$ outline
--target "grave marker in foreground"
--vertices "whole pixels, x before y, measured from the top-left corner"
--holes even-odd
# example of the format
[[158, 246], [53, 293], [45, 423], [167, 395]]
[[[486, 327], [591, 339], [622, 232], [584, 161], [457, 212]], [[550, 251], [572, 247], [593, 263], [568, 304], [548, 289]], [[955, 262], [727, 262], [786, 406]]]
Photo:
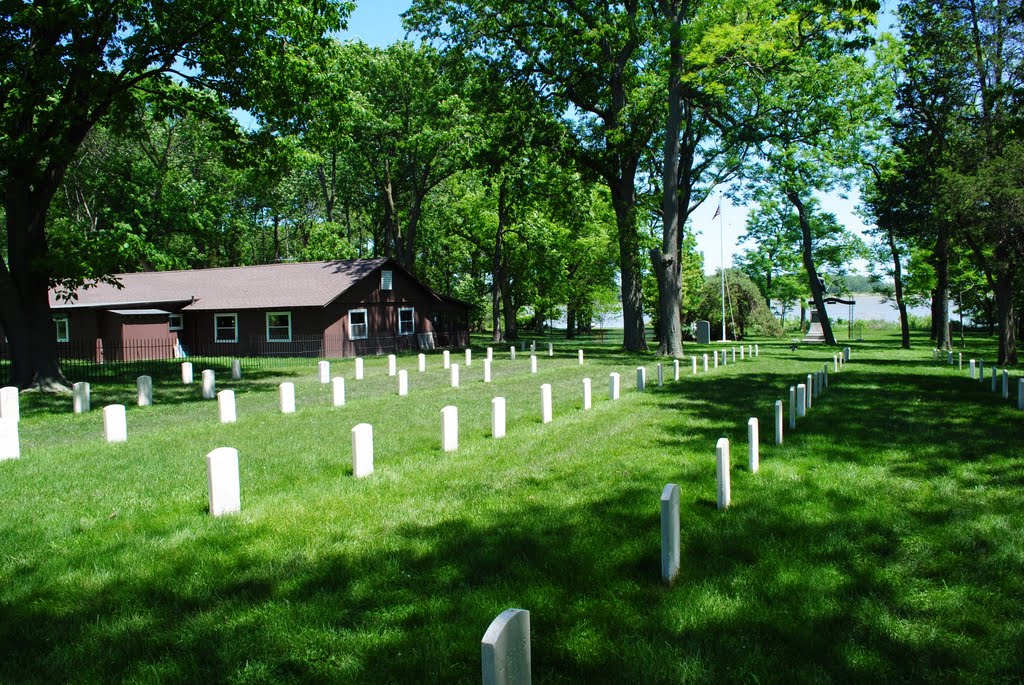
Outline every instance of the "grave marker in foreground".
[[214, 399], [216, 394], [215, 371], [208, 369], [202, 371], [202, 395], [203, 399]]
[[20, 459], [19, 423], [9, 418], [0, 418], [0, 461]]
[[281, 413], [286, 414], [295, 413], [295, 387], [293, 382], [284, 382], [279, 385], [279, 405]]
[[368, 423], [360, 423], [352, 428], [353, 477], [360, 478], [372, 475], [374, 469], [373, 462], [373, 432], [372, 425]]
[[445, 407], [441, 410], [442, 427], [442, 436], [441, 443], [442, 451], [447, 452], [458, 450], [458, 411], [457, 407], [449, 405]]
[[139, 407], [148, 406], [152, 406], [153, 402], [153, 386], [152, 377], [147, 375], [142, 375], [137, 378], [137, 403]]
[[181, 379], [183, 384], [191, 384], [193, 381], [193, 364], [190, 362], [183, 362], [181, 365]]
[[496, 397], [492, 399], [492, 411], [491, 432], [493, 438], [503, 438], [506, 433], [506, 400], [502, 397]]
[[233, 390], [227, 389], [217, 393], [218, 405], [218, 412], [220, 423], [224, 424], [236, 422], [236, 408], [235, 395]]
[[716, 448], [717, 503], [717, 509], [722, 510], [728, 508], [731, 502], [730, 471], [730, 451], [729, 440], [726, 438], [720, 438], [717, 443]]
[[610, 400], [618, 400], [620, 395], [620, 375], [616, 371], [609, 374], [609, 396]]
[[531, 673], [530, 615], [528, 610], [511, 608], [504, 611], [492, 621], [481, 641], [482, 681], [484, 685], [531, 685]]
[[76, 382], [73, 386], [73, 412], [77, 414], [90, 412], [91, 408], [91, 391], [89, 382]]
[[753, 417], [748, 420], [748, 462], [750, 473], [756, 473], [759, 471], [759, 425], [757, 417]]
[[332, 381], [332, 400], [333, 406], [338, 407], [345, 405], [345, 383], [343, 377], [335, 377]]
[[125, 405], [116, 404], [105, 406], [103, 410], [103, 417], [105, 438], [108, 443], [125, 442], [127, 439], [127, 431]]
[[680, 566], [680, 489], [678, 485], [670, 483], [665, 486], [661, 495], [661, 570], [662, 582], [668, 585], [672, 584], [678, 575]]
[[209, 513], [214, 516], [219, 516], [240, 511], [240, 487], [238, 453], [236, 449], [228, 447], [221, 447], [209, 452], [206, 456], [208, 476]]

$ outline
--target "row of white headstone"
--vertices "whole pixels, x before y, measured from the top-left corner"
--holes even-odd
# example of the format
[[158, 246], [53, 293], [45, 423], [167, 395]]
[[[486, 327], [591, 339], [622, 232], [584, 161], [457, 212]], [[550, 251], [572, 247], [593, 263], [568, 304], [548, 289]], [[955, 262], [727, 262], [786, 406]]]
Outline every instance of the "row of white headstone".
[[19, 389], [13, 386], [0, 387], [0, 461], [20, 458], [20, 445], [19, 430], [20, 418]]
[[[992, 367], [991, 380], [991, 392], [997, 392], [998, 381], [1001, 377], [1001, 395], [1004, 400], [1009, 399], [1011, 383], [1010, 378], [1009, 371], [1004, 369], [1000, 372], [996, 367]], [[980, 360], [970, 359], [968, 377], [972, 380], [977, 379], [979, 382], [983, 382], [985, 377], [985, 368], [983, 359]], [[1024, 378], [1019, 378], [1017, 385], [1017, 408], [1024, 411]]]

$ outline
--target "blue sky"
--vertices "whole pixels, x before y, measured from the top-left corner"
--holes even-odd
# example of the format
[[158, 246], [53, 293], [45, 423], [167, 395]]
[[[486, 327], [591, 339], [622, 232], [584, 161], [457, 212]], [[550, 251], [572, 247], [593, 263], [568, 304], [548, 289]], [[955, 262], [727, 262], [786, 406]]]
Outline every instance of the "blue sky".
[[[746, 217], [746, 208], [735, 206], [727, 199], [716, 194], [695, 211], [690, 220], [697, 233], [698, 248], [704, 255], [705, 272], [712, 273], [721, 265], [723, 245], [725, 254], [725, 264], [732, 265], [732, 255], [742, 251], [738, 244], [738, 237], [743, 234]], [[341, 38], [357, 38], [370, 45], [385, 46], [403, 38], [405, 34], [401, 23], [400, 14], [409, 8], [412, 0], [370, 0], [359, 3], [349, 19], [347, 31], [342, 32]], [[835, 193], [821, 196], [823, 208], [835, 214], [841, 224], [862, 234], [866, 227], [863, 222], [855, 213], [859, 194], [853, 193], [849, 199], [843, 198]], [[722, 217], [711, 220], [720, 200]], [[864, 273], [864, 267], [860, 265], [859, 272]]]

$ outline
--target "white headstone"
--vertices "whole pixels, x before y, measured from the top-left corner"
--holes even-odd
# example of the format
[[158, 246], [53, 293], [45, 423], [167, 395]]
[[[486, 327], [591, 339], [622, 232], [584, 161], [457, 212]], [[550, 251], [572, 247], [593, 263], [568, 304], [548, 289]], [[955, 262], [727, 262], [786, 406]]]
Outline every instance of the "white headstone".
[[491, 347], [487, 347], [486, 350], [486, 359], [490, 361], [493, 361], [493, 348]]
[[958, 354], [958, 370], [962, 372], [963, 362], [963, 353], [961, 352], [959, 353]]
[[838, 355], [833, 355], [833, 358], [834, 372], [837, 373], [839, 372], [839, 359]]
[[450, 374], [450, 384], [452, 388], [460, 388], [460, 373], [458, 364], [449, 364]]
[[443, 368], [447, 370], [451, 368], [450, 351], [446, 350], [442, 351], [443, 361]]
[[490, 383], [492, 375], [492, 359], [485, 359], [483, 367], [484, 371], [483, 374], [485, 383]]
[[735, 363], [736, 361], [736, 347], [732, 347], [731, 349], [732, 357], [732, 362]]
[[544, 424], [552, 422], [552, 389], [550, 384], [543, 384], [541, 387], [541, 420]]
[[727, 509], [731, 502], [730, 471], [730, 447], [728, 438], [721, 438], [717, 441], [716, 450], [717, 501], [717, 509]]
[[398, 372], [398, 392], [399, 396], [408, 396], [408, 370], [403, 369]]
[[807, 406], [806, 392], [807, 386], [804, 384], [798, 384], [796, 387], [796, 416], [802, 418], [806, 416]]
[[232, 361], [231, 372], [231, 376], [232, 380], [242, 380], [242, 373], [241, 364], [239, 359], [235, 359]]
[[851, 348], [847, 346], [843, 350], [843, 361], [845, 362], [849, 362], [850, 360], [851, 352]]
[[721, 356], [722, 364], [723, 367], [728, 365], [728, 351], [723, 349], [721, 352]]
[[584, 352], [581, 348], [578, 351], [578, 364], [583, 366], [584, 362]]
[[397, 375], [397, 359], [395, 354], [389, 354], [387, 358], [388, 370], [388, 376], [393, 377]]
[[514, 345], [510, 347], [510, 358], [513, 362], [516, 358], [516, 349]]
[[215, 372], [210, 369], [202, 370], [202, 397], [205, 399], [215, 399], [216, 391]]
[[708, 371], [709, 367], [709, 361], [708, 354], [704, 352], [703, 357], [703, 369], [705, 373]]
[[616, 371], [609, 374], [609, 396], [610, 400], [618, 400], [620, 395], [620, 375]]
[[789, 429], [792, 430], [796, 428], [797, 408], [797, 403], [796, 390], [795, 386], [790, 386], [789, 391]]
[[516, 609], [507, 609], [494, 619], [483, 636], [481, 644], [482, 679], [483, 685], [531, 685], [531, 673], [530, 618], [528, 610]]
[[364, 363], [362, 357], [357, 357], [354, 361], [354, 374], [355, 380], [362, 380], [364, 377]]
[[235, 448], [221, 447], [209, 452], [206, 457], [208, 477], [209, 511], [211, 515], [218, 516], [240, 511], [240, 486], [238, 452]]
[[127, 429], [125, 408], [124, 404], [106, 405], [103, 410], [104, 432], [107, 443], [125, 442], [127, 439]]
[[293, 382], [284, 382], [279, 385], [279, 402], [281, 414], [289, 414], [295, 412], [295, 387]]
[[583, 378], [583, 410], [589, 410], [592, 408], [592, 382], [590, 378]]
[[661, 495], [661, 572], [662, 582], [668, 585], [672, 584], [678, 575], [680, 567], [680, 489], [678, 485], [669, 483], [665, 486]]
[[73, 386], [73, 410], [76, 414], [89, 412], [91, 409], [91, 391], [89, 382], [76, 382]]
[[343, 377], [336, 377], [332, 379], [332, 398], [333, 406], [337, 407], [344, 406], [345, 402], [345, 382]]
[[472, 365], [472, 350], [468, 348], [465, 351], [465, 364], [468, 368]]
[[372, 475], [374, 469], [373, 460], [373, 432], [372, 425], [368, 423], [359, 423], [351, 429], [352, 436], [353, 476], [357, 478], [362, 478]]
[[446, 406], [441, 410], [442, 430], [441, 446], [443, 451], [448, 452], [457, 450], [458, 446], [458, 409], [454, 406]]
[[137, 378], [137, 403], [139, 407], [148, 406], [152, 406], [153, 402], [153, 386], [152, 377], [147, 375], [142, 375]]
[[783, 442], [783, 435], [784, 409], [782, 400], [777, 400], [775, 404], [775, 444], [780, 446]]
[[12, 386], [7, 386], [0, 389], [0, 418], [5, 418], [10, 419], [16, 422], [20, 422], [20, 405], [19, 388]]
[[548, 342], [548, 355], [549, 357], [553, 357], [553, 343]]
[[494, 397], [492, 401], [491, 433], [493, 438], [503, 438], [506, 433], [506, 400], [502, 397]]
[[697, 357], [695, 354], [692, 358], [692, 375], [696, 375], [698, 372], [698, 367], [697, 369], [698, 362]]
[[754, 356], [754, 350], [753, 345], [748, 345], [748, 355], [747, 353], [748, 358], [752, 359]]
[[1002, 372], [1002, 384], [1001, 389], [1002, 399], [1007, 400], [1009, 397], [1009, 372], [1005, 368]]
[[636, 389], [641, 392], [645, 390], [646, 382], [646, 369], [643, 367], [636, 367]]
[[13, 419], [7, 418], [0, 418], [0, 461], [20, 459], [19, 423]]
[[531, 369], [531, 374], [537, 374], [537, 358], [535, 355], [531, 355], [530, 359]]
[[183, 362], [181, 365], [181, 379], [183, 384], [189, 384], [193, 383], [193, 364], [190, 362]]
[[235, 395], [233, 390], [227, 389], [217, 393], [219, 419], [221, 423], [235, 423], [237, 418], [236, 415], [236, 408]]
[[805, 409], [811, 409], [813, 405], [813, 390], [814, 386], [812, 374], [807, 374], [806, 380]]
[[674, 359], [674, 381], [680, 381], [680, 359]]
[[657, 367], [657, 378], [658, 386], [661, 387], [663, 386], [663, 364], [658, 362]]
[[976, 377], [976, 368], [977, 364], [975, 359], [969, 359], [969, 379], [973, 381]]
[[745, 360], [745, 346], [741, 345], [739, 349], [740, 351], [740, 358], [741, 360]]
[[537, 353], [536, 352], [536, 341], [532, 339], [530, 347], [531, 354]]
[[757, 473], [759, 470], [759, 423], [757, 417], [748, 418], [748, 459], [749, 469], [751, 473]]
[[421, 374], [426, 371], [426, 355], [423, 353], [418, 353], [418, 370]]
[[322, 360], [318, 362], [318, 379], [321, 384], [327, 384], [331, 382], [330, 365], [329, 361]]
[[952, 366], [953, 362], [953, 353], [951, 350], [947, 352], [947, 364]]
[[979, 360], [978, 375], [978, 379], [981, 383], [984, 379], [984, 359]]

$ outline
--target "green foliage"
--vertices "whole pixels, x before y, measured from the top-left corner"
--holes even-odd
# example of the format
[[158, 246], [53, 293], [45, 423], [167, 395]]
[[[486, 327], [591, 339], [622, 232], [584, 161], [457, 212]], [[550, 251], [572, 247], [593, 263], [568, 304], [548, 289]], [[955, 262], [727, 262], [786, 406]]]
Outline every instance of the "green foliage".
[[[781, 328], [766, 304], [764, 295], [749, 277], [738, 269], [727, 269], [725, 277], [726, 304], [725, 309], [727, 335], [736, 340], [743, 340], [749, 335], [776, 337], [782, 334]], [[701, 299], [696, 311], [696, 317], [710, 322], [712, 331], [720, 331], [722, 326], [722, 293], [721, 272], [706, 277], [701, 293]]]

